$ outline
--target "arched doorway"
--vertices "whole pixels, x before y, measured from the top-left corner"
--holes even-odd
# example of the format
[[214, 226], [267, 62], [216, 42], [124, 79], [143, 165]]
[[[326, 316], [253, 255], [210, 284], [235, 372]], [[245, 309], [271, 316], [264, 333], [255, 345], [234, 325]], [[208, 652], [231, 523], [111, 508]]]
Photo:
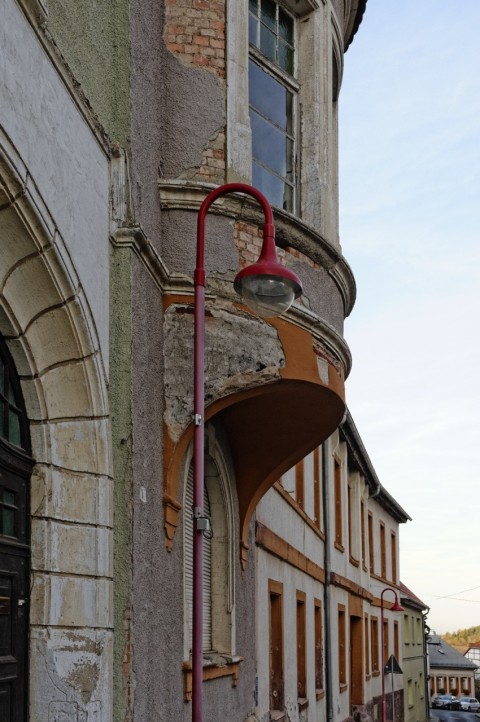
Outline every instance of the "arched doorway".
[[0, 336], [0, 721], [5, 722], [25, 722], [27, 711], [28, 606], [30, 567], [29, 500], [29, 484], [33, 463], [30, 454], [30, 442], [24, 404], [17, 373], [4, 341]]

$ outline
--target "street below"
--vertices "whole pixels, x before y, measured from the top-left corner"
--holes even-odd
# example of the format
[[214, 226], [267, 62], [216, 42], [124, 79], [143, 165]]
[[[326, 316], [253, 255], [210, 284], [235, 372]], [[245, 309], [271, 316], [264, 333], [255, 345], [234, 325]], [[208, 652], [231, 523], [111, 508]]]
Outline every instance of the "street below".
[[431, 715], [432, 719], [435, 718], [440, 721], [451, 722], [459, 722], [461, 719], [465, 722], [475, 722], [480, 719], [479, 714], [475, 712], [469, 712], [457, 710], [453, 710], [431, 709]]

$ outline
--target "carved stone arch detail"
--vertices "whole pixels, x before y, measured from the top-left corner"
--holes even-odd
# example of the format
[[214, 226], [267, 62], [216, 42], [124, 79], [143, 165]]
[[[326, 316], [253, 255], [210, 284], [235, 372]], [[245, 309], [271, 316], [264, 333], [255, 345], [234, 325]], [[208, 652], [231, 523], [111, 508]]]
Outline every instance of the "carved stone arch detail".
[[[17, 368], [28, 417], [34, 467], [31, 479], [31, 516], [32, 568], [30, 610], [30, 707], [32, 718], [45, 719], [50, 705], [63, 705], [66, 698], [84, 715], [92, 714], [111, 685], [111, 629], [113, 625], [111, 556], [113, 496], [106, 369], [93, 316], [65, 242], [26, 166], [0, 127], [0, 328]], [[97, 664], [99, 678], [87, 695], [81, 684], [82, 670]]]

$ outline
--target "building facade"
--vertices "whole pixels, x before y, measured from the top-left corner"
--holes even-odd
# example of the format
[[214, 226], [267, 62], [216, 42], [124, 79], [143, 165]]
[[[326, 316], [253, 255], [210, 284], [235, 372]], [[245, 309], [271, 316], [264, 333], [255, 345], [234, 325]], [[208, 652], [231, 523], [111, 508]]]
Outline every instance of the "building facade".
[[401, 603], [404, 608], [402, 628], [403, 648], [403, 666], [405, 722], [425, 722], [428, 718], [429, 693], [428, 684], [429, 673], [427, 664], [426, 641], [427, 632], [425, 619], [429, 609], [415, 594], [402, 583], [401, 588]]
[[[391, 609], [395, 591], [400, 596], [399, 571], [399, 525], [410, 519], [379, 482], [351, 417], [347, 415], [340, 427], [326, 442], [287, 472], [262, 499], [257, 508], [255, 533], [256, 539], [257, 653], [256, 720], [274, 720], [310, 721], [364, 719], [376, 722], [382, 719], [382, 669], [392, 654], [402, 664], [402, 616]], [[403, 681], [401, 677], [396, 682], [393, 694], [389, 683], [385, 686], [387, 719], [404, 720]]]
[[430, 698], [432, 699], [439, 694], [451, 694], [459, 697], [475, 695], [475, 676], [476, 664], [448, 644], [433, 632], [427, 639], [428, 658], [430, 674]]
[[[228, 182], [254, 183], [273, 205], [280, 261], [301, 276], [305, 293], [282, 319], [261, 320], [240, 304], [231, 286], [236, 270], [257, 258], [262, 220], [257, 203], [233, 193], [214, 205], [207, 221], [206, 407], [206, 504], [214, 533], [208, 544], [205, 596], [205, 719], [239, 721], [277, 713], [265, 675], [267, 631], [265, 613], [279, 614], [281, 585], [293, 589], [299, 630], [304, 612], [319, 634], [326, 634], [324, 587], [329, 589], [328, 608], [336, 645], [330, 650], [331, 688], [319, 672], [297, 670], [296, 695], [285, 677], [284, 695], [290, 715], [321, 719], [330, 704], [336, 720], [345, 720], [355, 708], [375, 711], [380, 693], [379, 593], [385, 584], [398, 588], [398, 524], [407, 517], [376, 480], [350, 423], [337, 430], [345, 412], [344, 382], [351, 366], [342, 326], [355, 301], [354, 277], [343, 255], [338, 232], [337, 122], [344, 53], [360, 25], [366, 0], [119, 0], [101, 4], [88, 0], [0, 0], [0, 150], [0, 351], [2, 374], [0, 585], [2, 590], [3, 653], [0, 659], [0, 710], [5, 722], [148, 722], [191, 718], [191, 645], [192, 273], [195, 263], [195, 228], [199, 205], [212, 188]], [[326, 441], [333, 517], [312, 502], [311, 471], [303, 503], [282, 488], [296, 464], [311, 465]], [[274, 574], [268, 531], [310, 560], [314, 573], [287, 581], [285, 568]], [[295, 513], [295, 531], [276, 527], [274, 500], [283, 503], [279, 521]], [[400, 646], [396, 621], [386, 610], [388, 644]], [[301, 532], [312, 536], [309, 548], [291, 535]], [[332, 525], [333, 547], [325, 543], [327, 522]], [[351, 654], [349, 641], [363, 651], [363, 656]]]

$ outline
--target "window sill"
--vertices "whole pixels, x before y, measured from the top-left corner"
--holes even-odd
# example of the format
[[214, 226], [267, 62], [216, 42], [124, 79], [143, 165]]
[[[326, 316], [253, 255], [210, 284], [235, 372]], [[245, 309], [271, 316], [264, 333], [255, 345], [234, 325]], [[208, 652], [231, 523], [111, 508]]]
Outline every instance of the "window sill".
[[376, 677], [380, 676], [380, 671], [378, 670], [376, 670], [372, 672], [372, 677]]
[[298, 709], [300, 713], [302, 711], [309, 707], [309, 702], [307, 698], [298, 698], [297, 703], [298, 701]]
[[343, 545], [336, 541], [334, 543], [334, 547], [338, 550], [343, 553], [345, 552], [345, 549]]
[[359, 565], [359, 560], [350, 555], [349, 560], [350, 564], [358, 568], [360, 564]]
[[286, 716], [286, 712], [281, 710], [270, 710], [270, 722], [286, 722], [287, 718]]
[[[228, 676], [233, 676], [232, 685], [235, 688], [238, 684], [240, 670], [240, 665], [244, 657], [232, 657], [221, 655], [213, 654], [209, 656], [205, 655], [203, 661], [203, 682]], [[190, 660], [183, 663], [184, 685], [184, 702], [191, 702], [192, 698], [192, 664]]]
[[324, 698], [325, 696], [325, 691], [322, 689], [316, 689], [316, 700], [318, 701]]
[[340, 687], [340, 693], [343, 693], [347, 691], [348, 689], [348, 684], [341, 684]]

